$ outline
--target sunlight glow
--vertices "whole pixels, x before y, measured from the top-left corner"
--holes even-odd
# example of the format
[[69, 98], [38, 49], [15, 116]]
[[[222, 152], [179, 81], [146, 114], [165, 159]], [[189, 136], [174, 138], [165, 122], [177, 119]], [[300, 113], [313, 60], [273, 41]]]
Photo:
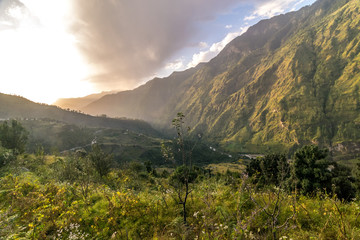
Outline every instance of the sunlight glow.
[[85, 61], [77, 50], [75, 38], [66, 31], [68, 17], [66, 15], [69, 11], [69, 0], [22, 0], [29, 11], [25, 13], [19, 9], [14, 9], [8, 12], [10, 15], [18, 20], [19, 24], [16, 28], [11, 28], [0, 31], [0, 64], [1, 68], [0, 75], [0, 92], [14, 94], [23, 96], [37, 102], [41, 102], [50, 104], [60, 97], [66, 97], [83, 96], [94, 92], [93, 86], [88, 82], [85, 81], [91, 71]]

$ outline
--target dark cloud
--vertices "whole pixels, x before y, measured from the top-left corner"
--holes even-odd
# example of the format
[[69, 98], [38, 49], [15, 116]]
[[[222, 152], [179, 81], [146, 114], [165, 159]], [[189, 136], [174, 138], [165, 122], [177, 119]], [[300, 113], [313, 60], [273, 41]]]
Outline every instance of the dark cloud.
[[70, 28], [79, 41], [78, 46], [90, 63], [97, 68], [98, 74], [90, 80], [103, 89], [108, 88], [116, 89], [134, 87], [145, 77], [153, 75], [174, 53], [189, 44], [198, 31], [198, 23], [215, 19], [216, 15], [243, 1], [241, 0], [153, 0], [73, 0], [75, 21]]

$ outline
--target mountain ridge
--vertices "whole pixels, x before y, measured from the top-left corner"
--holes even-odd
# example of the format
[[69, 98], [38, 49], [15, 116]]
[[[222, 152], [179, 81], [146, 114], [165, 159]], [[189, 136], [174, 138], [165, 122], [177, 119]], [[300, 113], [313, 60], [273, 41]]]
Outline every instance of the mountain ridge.
[[51, 119], [79, 126], [108, 128], [119, 129], [128, 129], [137, 132], [148, 134], [154, 136], [159, 136], [160, 134], [147, 123], [141, 120], [134, 120], [125, 118], [121, 119], [110, 118], [103, 116], [97, 116], [97, 117], [89, 115], [76, 111], [65, 110], [55, 106], [44, 104], [35, 103], [23, 97], [0, 93], [0, 119], [3, 120], [18, 118]]
[[360, 125], [359, 97], [360, 27], [359, 6], [355, 0], [320, 0], [298, 11], [277, 16], [267, 20], [263, 20], [249, 28], [247, 32], [231, 41], [215, 58], [206, 63], [180, 73], [173, 74], [166, 78], [153, 80], [134, 90], [104, 97], [90, 104], [82, 110], [94, 114], [104, 113], [109, 115], [134, 117], [150, 121], [157, 126], [169, 126], [177, 112], [183, 112], [187, 117], [187, 124], [192, 127], [194, 135], [201, 134], [209, 141], [220, 142], [225, 148], [237, 151], [262, 151], [274, 149], [288, 149], [298, 145], [314, 143], [334, 149], [341, 145], [349, 151], [356, 148], [359, 153]]
[[88, 95], [83, 97], [71, 98], [61, 98], [56, 100], [52, 105], [58, 106], [64, 109], [76, 110], [80, 110], [92, 102], [97, 100], [106, 95], [114, 93], [113, 91], [107, 91], [105, 92], [97, 93]]

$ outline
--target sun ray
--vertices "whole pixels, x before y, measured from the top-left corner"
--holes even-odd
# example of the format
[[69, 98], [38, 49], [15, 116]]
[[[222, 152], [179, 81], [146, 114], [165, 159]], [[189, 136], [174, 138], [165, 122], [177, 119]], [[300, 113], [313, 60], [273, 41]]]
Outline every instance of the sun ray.
[[95, 91], [90, 83], [83, 80], [86, 79], [91, 71], [76, 47], [76, 40], [71, 34], [67, 32], [67, 23], [68, 1], [55, 1], [51, 0], [41, 1], [28, 1], [22, 0], [26, 7], [26, 11], [20, 11], [18, 7], [9, 10], [12, 18], [16, 20], [17, 24], [11, 28], [0, 31], [0, 65], [2, 69], [0, 73], [1, 91], [21, 95], [37, 102], [51, 103], [60, 97], [83, 96], [91, 93]]

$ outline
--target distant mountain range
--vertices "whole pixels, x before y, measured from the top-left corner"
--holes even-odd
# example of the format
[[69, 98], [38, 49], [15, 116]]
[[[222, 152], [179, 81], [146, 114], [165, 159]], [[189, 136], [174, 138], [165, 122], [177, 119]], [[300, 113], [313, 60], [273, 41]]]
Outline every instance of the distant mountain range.
[[151, 136], [159, 136], [159, 133], [146, 122], [141, 120], [121, 119], [117, 119], [105, 117], [95, 117], [75, 111], [64, 110], [59, 107], [35, 103], [22, 97], [4, 94], [0, 94], [0, 120], [4, 120], [17, 118], [24, 119], [50, 119], [55, 120], [69, 124], [73, 124], [82, 127], [90, 127], [107, 128], [129, 130], [136, 132], [147, 134]]
[[115, 92], [111, 92], [107, 91], [108, 92], [103, 92], [95, 94], [92, 94], [84, 97], [72, 98], [61, 98], [52, 104], [58, 106], [59, 106], [64, 109], [79, 110], [80, 110], [85, 107], [89, 104], [97, 100], [106, 95], [114, 93]]
[[94, 115], [105, 114], [116, 117], [121, 116], [146, 120], [158, 127], [168, 127], [178, 111], [186, 114], [187, 124], [192, 127], [192, 134], [202, 134], [204, 138], [210, 141], [219, 142], [228, 150], [257, 152], [290, 149], [299, 145], [314, 143], [342, 152], [360, 153], [360, 5], [358, 0], [318, 0], [317, 2], [300, 10], [261, 21], [226, 46], [220, 54], [209, 62], [182, 72], [176, 72], [166, 78], [156, 78], [133, 90], [103, 96], [80, 110]]

